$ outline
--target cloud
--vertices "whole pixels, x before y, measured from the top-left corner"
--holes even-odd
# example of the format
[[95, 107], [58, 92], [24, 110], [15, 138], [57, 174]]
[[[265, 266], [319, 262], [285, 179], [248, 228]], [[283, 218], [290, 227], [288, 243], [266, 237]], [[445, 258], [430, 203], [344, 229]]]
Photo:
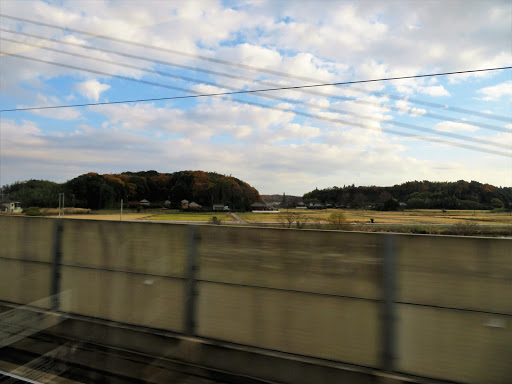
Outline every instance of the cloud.
[[441, 85], [437, 85], [439, 86], [434, 86], [420, 87], [419, 91], [430, 96], [450, 96], [450, 93]]
[[270, 142], [277, 142], [281, 141], [288, 140], [301, 143], [310, 139], [320, 136], [322, 131], [320, 128], [312, 126], [298, 124], [296, 123], [291, 123], [273, 130], [264, 134], [270, 136]]
[[492, 86], [486, 87], [477, 91], [485, 96], [481, 100], [490, 101], [494, 101], [499, 99], [505, 96], [512, 96], [512, 81], [508, 81], [503, 83]]
[[100, 83], [96, 80], [88, 80], [83, 82], [75, 84], [75, 89], [82, 95], [90, 100], [98, 101], [101, 93], [109, 89], [110, 89], [110, 85]]
[[433, 129], [442, 132], [460, 132], [458, 131], [467, 132], [473, 132], [479, 129], [478, 127], [470, 124], [459, 122], [448, 121], [444, 121], [436, 124]]
[[[81, 111], [77, 108], [49, 108], [47, 109], [37, 109], [28, 111], [32, 114], [47, 118], [59, 120], [74, 120], [79, 119], [82, 115]], [[47, 96], [39, 92], [35, 97], [32, 105], [17, 105], [17, 108], [48, 107], [64, 104], [58, 97], [52, 96]]]
[[290, 123], [295, 114], [277, 110], [266, 110], [260, 107], [247, 104], [231, 102], [227, 99], [212, 99], [208, 102], [202, 103], [189, 110], [183, 110], [171, 107], [158, 107], [152, 104], [124, 105], [96, 106], [90, 109], [105, 116], [110, 123], [125, 129], [143, 131], [147, 134], [155, 133], [181, 135], [196, 139], [208, 139], [215, 135], [226, 134], [239, 138], [247, 137], [251, 132], [268, 130], [273, 126]]
[[420, 108], [412, 108], [410, 111], [412, 116], [420, 116], [425, 114], [428, 112], [424, 109]]
[[[464, 150], [398, 138], [381, 132], [381, 124], [413, 121], [423, 127], [434, 126], [421, 103], [409, 102], [423, 94], [433, 98], [450, 97], [450, 104], [474, 110], [489, 110], [496, 116], [503, 114], [510, 84], [504, 71], [484, 74], [357, 84], [358, 90], [344, 86], [311, 88], [305, 93], [291, 90], [267, 93], [288, 101], [264, 99], [255, 94], [222, 98], [185, 100], [133, 105], [114, 105], [81, 109], [43, 110], [13, 117], [8, 138], [2, 133], [3, 166], [22, 174], [53, 179], [92, 170], [105, 172], [156, 168], [160, 170], [203, 169], [238, 175], [267, 193], [274, 188], [302, 194], [311, 187], [346, 183], [389, 184], [409, 179], [442, 178], [503, 179], [507, 166], [486, 156], [481, 165], [471, 163], [476, 157]], [[172, 79], [129, 68], [41, 50], [25, 50], [25, 54], [74, 66], [204, 92], [233, 88], [243, 89], [382, 78], [506, 65], [512, 61], [509, 43], [511, 8], [507, 1], [478, 2], [452, 1], [447, 5], [427, 1], [419, 7], [405, 2], [274, 2], [246, 1], [235, 4], [216, 0], [196, 2], [130, 2], [20, 1], [3, 0], [1, 9], [5, 13], [172, 50], [184, 53], [180, 54], [110, 41], [18, 22], [2, 18], [2, 27], [82, 44], [227, 74], [207, 74], [141, 60], [66, 46], [70, 52], [194, 78], [203, 83]], [[4, 56], [0, 62], [2, 97], [12, 105], [58, 105], [72, 94], [96, 101], [107, 95], [115, 100], [163, 97], [186, 94], [112, 78], [107, 74], [95, 79], [88, 73]], [[434, 128], [447, 132], [473, 132], [477, 127], [448, 108], [441, 113], [460, 122], [441, 121]], [[291, 113], [233, 101], [237, 99], [292, 109]], [[311, 118], [300, 113], [345, 120], [344, 124]], [[389, 107], [396, 97], [373, 92], [399, 92], [401, 100]], [[7, 51], [22, 49], [20, 45], [6, 42], [3, 48]], [[336, 108], [340, 113], [313, 108], [305, 102], [323, 108]], [[483, 108], [475, 95], [489, 102]], [[332, 94], [352, 100], [333, 99]], [[200, 61], [196, 54], [209, 58]], [[431, 102], [429, 112], [436, 113]]]
[[408, 113], [413, 117], [421, 116], [426, 114], [428, 112], [424, 109], [420, 108], [410, 108], [410, 104], [412, 104], [406, 99], [400, 99], [395, 102], [395, 106], [400, 109], [398, 111], [399, 115], [407, 114]]

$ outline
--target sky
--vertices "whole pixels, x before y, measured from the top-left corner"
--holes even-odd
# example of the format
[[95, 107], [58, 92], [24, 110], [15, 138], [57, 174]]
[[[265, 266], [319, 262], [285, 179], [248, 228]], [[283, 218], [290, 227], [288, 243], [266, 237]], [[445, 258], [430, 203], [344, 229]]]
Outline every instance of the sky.
[[512, 186], [512, 69], [502, 70], [254, 93], [23, 111], [12, 109], [112, 102], [345, 82], [512, 66], [512, 1], [252, 1], [54, 1], [0, 1], [0, 103], [2, 111], [0, 118], [0, 186], [34, 178], [63, 182], [86, 172], [111, 173], [148, 170], [171, 172], [183, 170], [212, 171], [242, 179], [264, 194], [283, 193], [299, 196], [316, 188], [349, 185], [392, 185], [412, 180], [451, 181], [474, 180], [499, 186]]

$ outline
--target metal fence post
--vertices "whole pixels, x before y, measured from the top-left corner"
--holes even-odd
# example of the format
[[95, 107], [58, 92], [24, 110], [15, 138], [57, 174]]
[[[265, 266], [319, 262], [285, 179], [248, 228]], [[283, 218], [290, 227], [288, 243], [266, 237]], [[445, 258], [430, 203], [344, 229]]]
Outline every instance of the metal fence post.
[[197, 297], [196, 282], [196, 274], [198, 269], [197, 258], [197, 246], [200, 239], [196, 225], [188, 225], [188, 232], [187, 251], [186, 260], [186, 277], [184, 309], [184, 331], [186, 335], [191, 336], [195, 335], [196, 325], [196, 301]]
[[393, 234], [385, 234], [383, 244], [382, 293], [383, 293], [381, 322], [382, 368], [387, 371], [394, 371], [395, 367], [396, 353], [396, 262], [395, 263], [396, 251], [395, 242], [396, 236]]
[[51, 295], [51, 306], [52, 310], [58, 310], [60, 306], [60, 302], [59, 297], [61, 281], [61, 271], [62, 249], [62, 235], [63, 227], [61, 219], [55, 219], [54, 223], [53, 242], [53, 255], [52, 259], [51, 280], [50, 297]]

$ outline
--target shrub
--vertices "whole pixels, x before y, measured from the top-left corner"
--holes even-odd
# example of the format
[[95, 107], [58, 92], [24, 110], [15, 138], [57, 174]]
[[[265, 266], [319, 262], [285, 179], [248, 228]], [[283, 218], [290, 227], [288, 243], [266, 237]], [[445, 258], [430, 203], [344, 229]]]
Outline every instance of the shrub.
[[309, 220], [309, 219], [307, 216], [303, 215], [298, 215], [296, 221], [296, 225], [298, 229], [304, 229], [306, 225]]
[[62, 208], [64, 209], [60, 210], [57, 208], [41, 208], [40, 210], [42, 215], [58, 215], [60, 211], [61, 212], [65, 214], [74, 214], [72, 215], [81, 214], [87, 214], [91, 212], [91, 209], [85, 208], [74, 208], [70, 207], [68, 208]]
[[343, 229], [345, 228], [347, 224], [346, 222], [346, 218], [343, 212], [338, 211], [333, 213], [329, 216], [328, 221], [333, 229]]
[[23, 213], [28, 216], [41, 216], [42, 214], [42, 213], [39, 207], [31, 207], [23, 209]]
[[457, 235], [466, 236], [470, 236], [475, 234], [479, 232], [479, 228], [478, 224], [474, 223], [469, 223], [462, 222], [455, 224], [452, 226], [452, 230], [453, 234]]

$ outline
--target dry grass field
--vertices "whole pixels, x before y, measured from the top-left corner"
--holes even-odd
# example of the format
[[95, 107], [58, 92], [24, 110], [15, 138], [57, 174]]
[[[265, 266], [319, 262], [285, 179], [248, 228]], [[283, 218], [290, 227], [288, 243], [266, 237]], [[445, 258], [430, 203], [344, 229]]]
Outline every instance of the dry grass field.
[[[75, 219], [96, 220], [120, 220], [120, 214], [118, 213], [116, 214], [109, 213], [105, 214], [66, 214], [62, 217], [67, 218]], [[148, 213], [126, 213], [128, 214], [123, 213], [123, 220], [139, 220], [144, 219], [148, 217]], [[50, 217], [58, 217], [58, 215], [53, 215]]]
[[[237, 213], [249, 225], [261, 226], [318, 229], [340, 229], [354, 231], [435, 234], [477, 236], [496, 236], [512, 238], [512, 214], [503, 212], [455, 210], [444, 212], [440, 210], [407, 210], [403, 212], [391, 212], [329, 209], [323, 210], [314, 210], [292, 209], [279, 212], [261, 213]], [[169, 210], [153, 209], [140, 212], [131, 209], [123, 213], [123, 221], [138, 221], [180, 223], [212, 223], [214, 215], [220, 223], [230, 225], [240, 225], [229, 213], [221, 212], [182, 212], [178, 210]], [[66, 214], [63, 218], [80, 219], [107, 220], [120, 221], [119, 211], [113, 210], [91, 211], [87, 214]], [[347, 220], [343, 223], [333, 224], [329, 222], [330, 214], [342, 212]], [[375, 224], [370, 224], [372, 218]]]
[[458, 210], [448, 211], [443, 213], [441, 210], [407, 210], [403, 212], [370, 211], [356, 210], [339, 210], [335, 209], [317, 210], [311, 210], [294, 209], [287, 211], [283, 211], [279, 213], [247, 213], [238, 215], [249, 223], [259, 223], [282, 222], [287, 212], [292, 212], [307, 217], [309, 222], [322, 223], [327, 223], [330, 215], [335, 212], [344, 212], [348, 223], [369, 223], [373, 217], [375, 223], [380, 224], [456, 224], [461, 222], [479, 224], [479, 225], [486, 224], [512, 225], [512, 214], [504, 212], [498, 213], [493, 213], [489, 211], [478, 211]]
[[180, 221], [193, 222], [198, 221], [207, 222], [211, 222], [213, 217], [215, 217], [222, 222], [233, 222], [234, 220], [231, 215], [221, 212], [199, 212], [195, 213], [185, 212], [182, 213], [178, 212], [174, 212], [172, 213], [156, 214], [145, 218], [145, 219], [152, 220]]

